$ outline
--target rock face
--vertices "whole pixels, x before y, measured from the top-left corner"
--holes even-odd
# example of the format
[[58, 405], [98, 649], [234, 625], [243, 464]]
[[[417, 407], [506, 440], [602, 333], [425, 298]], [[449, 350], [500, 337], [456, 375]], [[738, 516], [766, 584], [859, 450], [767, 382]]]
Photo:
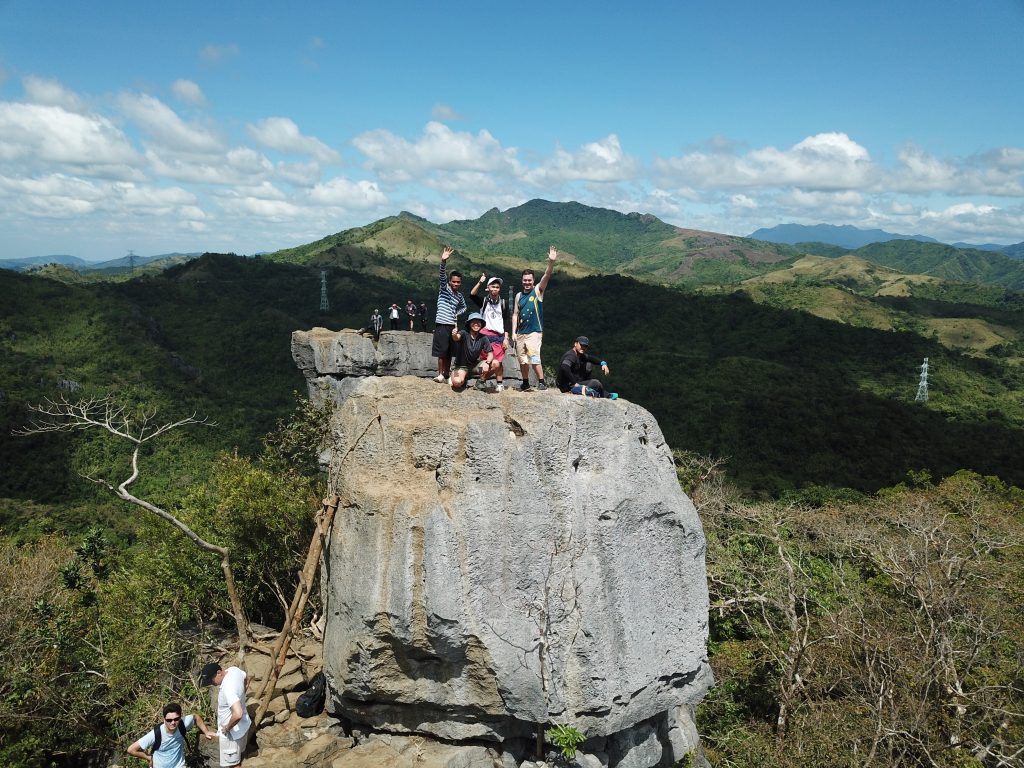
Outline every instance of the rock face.
[[[693, 748], [692, 709], [712, 682], [706, 656], [708, 603], [702, 529], [693, 506], [677, 485], [671, 453], [653, 416], [636, 404], [543, 392], [457, 393], [426, 378], [436, 371], [423, 349], [393, 355], [382, 334], [380, 347], [368, 351], [358, 333], [317, 331], [293, 335], [293, 356], [308, 378], [313, 396], [334, 398], [331, 479], [340, 498], [322, 580], [327, 614], [323, 651], [330, 710], [358, 728], [398, 734], [422, 734], [450, 741], [501, 742], [499, 749], [519, 760], [529, 752], [538, 727], [569, 723], [589, 737], [582, 749], [605, 765], [635, 768], [671, 764]], [[398, 376], [365, 375], [393, 370]]]

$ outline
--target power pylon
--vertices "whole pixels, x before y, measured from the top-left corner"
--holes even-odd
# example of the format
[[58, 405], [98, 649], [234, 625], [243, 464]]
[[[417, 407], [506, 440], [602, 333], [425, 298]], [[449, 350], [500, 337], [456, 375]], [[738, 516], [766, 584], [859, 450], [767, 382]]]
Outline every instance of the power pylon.
[[928, 380], [929, 358], [925, 357], [920, 368], [920, 374], [918, 390], [915, 400], [918, 402], [927, 402], [929, 398], [928, 389]]
[[329, 303], [327, 289], [326, 271], [321, 269], [321, 288], [320, 307], [320, 311], [325, 312], [329, 311]]

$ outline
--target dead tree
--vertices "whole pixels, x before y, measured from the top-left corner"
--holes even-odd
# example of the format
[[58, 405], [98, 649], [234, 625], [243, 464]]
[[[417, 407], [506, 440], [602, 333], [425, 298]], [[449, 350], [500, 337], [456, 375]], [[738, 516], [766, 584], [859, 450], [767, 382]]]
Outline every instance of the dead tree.
[[63, 397], [58, 400], [48, 399], [41, 404], [28, 406], [37, 416], [25, 427], [13, 432], [17, 435], [30, 435], [51, 432], [67, 432], [99, 429], [131, 444], [131, 474], [117, 485], [103, 478], [85, 477], [105, 487], [118, 497], [151, 513], [176, 528], [201, 549], [219, 557], [237, 630], [239, 647], [238, 656], [241, 661], [249, 644], [248, 625], [236, 587], [228, 549], [207, 541], [171, 513], [147, 500], [135, 496], [128, 488], [140, 477], [139, 456], [143, 445], [177, 428], [192, 425], [216, 426], [204, 418], [197, 418], [195, 414], [173, 422], [159, 423], [155, 422], [156, 412], [130, 413], [126, 406], [116, 403], [110, 395], [102, 398], [94, 398], [72, 402]]

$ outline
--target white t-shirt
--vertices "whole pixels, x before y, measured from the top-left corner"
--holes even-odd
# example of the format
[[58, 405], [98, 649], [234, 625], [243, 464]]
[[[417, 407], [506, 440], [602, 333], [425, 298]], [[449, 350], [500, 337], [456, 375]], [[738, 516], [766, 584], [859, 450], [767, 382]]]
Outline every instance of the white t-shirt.
[[246, 708], [245, 691], [246, 673], [237, 667], [233, 666], [226, 669], [220, 684], [218, 695], [217, 718], [218, 728], [224, 727], [231, 718], [231, 707], [236, 701], [242, 704], [243, 717], [229, 732], [229, 737], [234, 740], [240, 739], [249, 729], [251, 722]]
[[505, 331], [503, 317], [501, 299], [496, 303], [492, 303], [489, 298], [485, 298], [482, 307], [482, 315], [485, 321], [485, 328], [490, 331], [503, 335]]
[[[194, 723], [194, 717], [186, 714], [173, 735], [169, 733], [165, 724], [161, 724], [161, 746], [153, 755], [153, 768], [182, 768], [186, 765], [185, 758], [183, 728], [191, 728]], [[155, 741], [155, 735], [152, 729], [138, 740], [139, 747], [145, 751], [150, 749]]]

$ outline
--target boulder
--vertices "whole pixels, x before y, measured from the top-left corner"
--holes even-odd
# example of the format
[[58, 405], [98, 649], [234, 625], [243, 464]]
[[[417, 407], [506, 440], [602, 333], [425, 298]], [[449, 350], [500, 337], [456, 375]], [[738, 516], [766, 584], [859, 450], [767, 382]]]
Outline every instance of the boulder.
[[[646, 768], [680, 759], [693, 743], [692, 711], [712, 681], [706, 653], [708, 608], [703, 531], [693, 505], [679, 487], [670, 450], [652, 414], [634, 403], [569, 396], [554, 392], [457, 393], [428, 379], [435, 369], [421, 362], [430, 335], [396, 331], [388, 344], [406, 344], [408, 358], [383, 356], [367, 336], [318, 330], [293, 335], [293, 354], [306, 375], [312, 397], [333, 401], [329, 461], [332, 487], [340, 498], [321, 579], [326, 618], [323, 647], [329, 711], [346, 723], [352, 734], [369, 733], [368, 749], [384, 750], [374, 733], [423, 735], [457, 744], [502, 743], [496, 764], [529, 758], [536, 732], [556, 723], [572, 724], [587, 736], [586, 753], [612, 768]], [[368, 376], [389, 369], [410, 375]], [[354, 760], [362, 744], [338, 760]]]

